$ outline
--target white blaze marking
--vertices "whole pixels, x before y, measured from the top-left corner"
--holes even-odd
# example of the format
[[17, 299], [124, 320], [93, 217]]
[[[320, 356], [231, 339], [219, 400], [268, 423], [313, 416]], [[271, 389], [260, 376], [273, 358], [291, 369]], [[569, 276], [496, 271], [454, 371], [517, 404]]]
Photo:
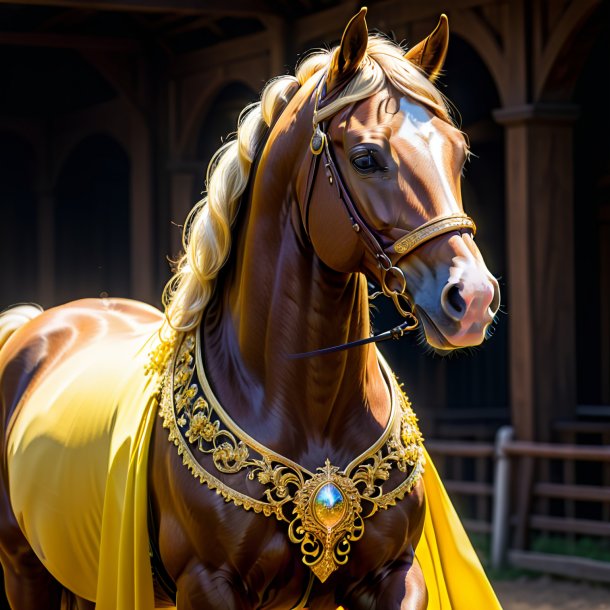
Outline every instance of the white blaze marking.
[[403, 122], [398, 132], [398, 136], [406, 140], [422, 154], [428, 157], [437, 170], [439, 181], [446, 198], [446, 209], [443, 213], [461, 212], [451, 188], [443, 161], [443, 147], [444, 139], [442, 135], [434, 125], [432, 120], [433, 116], [425, 107], [404, 97], [400, 100], [400, 110], [404, 116]]

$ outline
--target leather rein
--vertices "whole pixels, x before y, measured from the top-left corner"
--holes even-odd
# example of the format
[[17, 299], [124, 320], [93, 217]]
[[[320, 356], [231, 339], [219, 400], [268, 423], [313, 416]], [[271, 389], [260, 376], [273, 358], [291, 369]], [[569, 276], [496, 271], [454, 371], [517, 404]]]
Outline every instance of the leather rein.
[[[338, 97], [339, 91], [334, 91], [328, 97], [320, 98], [325, 86], [325, 76], [316, 88], [316, 95], [312, 121], [313, 133], [310, 143], [312, 158], [308, 174], [304, 204], [303, 221], [305, 232], [309, 237], [309, 213], [312, 194], [320, 163], [324, 165], [329, 183], [334, 186], [350, 220], [352, 228], [362, 241], [365, 248], [373, 258], [381, 272], [381, 289], [372, 298], [382, 294], [392, 300], [397, 310], [406, 320], [390, 330], [362, 339], [331, 347], [290, 355], [291, 360], [328, 354], [371, 343], [376, 343], [392, 339], [399, 339], [419, 326], [419, 321], [412, 309], [412, 305], [406, 292], [407, 282], [403, 271], [393, 264], [388, 253], [406, 256], [426, 242], [440, 235], [457, 230], [468, 230], [475, 234], [476, 226], [473, 220], [465, 214], [453, 214], [438, 216], [413, 229], [397, 240], [386, 251], [375, 233], [368, 225], [351, 196], [336, 162], [330, 137], [328, 133], [328, 121], [318, 123], [317, 118], [318, 110], [323, 108]], [[399, 289], [393, 289], [388, 286], [388, 279], [394, 279], [399, 284]]]

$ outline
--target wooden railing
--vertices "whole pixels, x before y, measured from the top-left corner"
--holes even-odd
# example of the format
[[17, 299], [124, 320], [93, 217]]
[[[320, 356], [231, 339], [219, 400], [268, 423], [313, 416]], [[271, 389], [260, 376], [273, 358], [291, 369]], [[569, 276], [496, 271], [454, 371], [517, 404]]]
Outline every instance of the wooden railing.
[[[512, 440], [512, 428], [505, 426], [498, 431], [495, 444], [475, 442], [445, 441], [428, 441], [426, 445], [432, 456], [441, 459], [474, 458], [494, 461], [493, 484], [485, 481], [444, 480], [448, 493], [487, 499], [493, 507], [490, 519], [476, 518], [463, 520], [466, 530], [491, 534], [490, 558], [492, 567], [500, 567], [506, 563], [519, 567], [574, 577], [610, 582], [610, 563], [573, 556], [534, 552], [525, 548], [526, 532], [531, 529], [573, 535], [581, 535], [610, 538], [610, 521], [554, 516], [546, 514], [532, 514], [529, 509], [532, 498], [559, 499], [569, 501], [599, 502], [606, 508], [610, 502], [610, 488], [601, 486], [533, 481], [533, 463], [537, 460], [559, 460], [566, 463], [581, 461], [610, 464], [610, 446], [539, 443]], [[511, 489], [518, 488], [514, 479], [519, 479], [530, 498], [519, 497], [519, 506], [511, 506]], [[513, 542], [509, 542], [512, 525], [515, 531]], [[529, 477], [524, 485], [522, 480]]]

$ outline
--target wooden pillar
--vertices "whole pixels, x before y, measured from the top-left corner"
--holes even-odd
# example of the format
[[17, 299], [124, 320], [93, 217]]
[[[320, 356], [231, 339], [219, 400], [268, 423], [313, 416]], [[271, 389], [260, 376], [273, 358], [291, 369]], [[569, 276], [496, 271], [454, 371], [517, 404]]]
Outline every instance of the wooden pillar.
[[267, 78], [286, 74], [289, 72], [286, 54], [287, 47], [288, 27], [285, 19], [269, 15], [262, 19], [268, 33], [269, 56], [269, 74]]
[[561, 105], [524, 105], [495, 111], [494, 116], [506, 129], [506, 192], [508, 264], [508, 314], [510, 318], [510, 387], [513, 425], [519, 440], [549, 440], [552, 422], [557, 418], [573, 415], [576, 401], [576, 385], [574, 360], [575, 338], [573, 203], [573, 156], [572, 133], [577, 111], [576, 107]]

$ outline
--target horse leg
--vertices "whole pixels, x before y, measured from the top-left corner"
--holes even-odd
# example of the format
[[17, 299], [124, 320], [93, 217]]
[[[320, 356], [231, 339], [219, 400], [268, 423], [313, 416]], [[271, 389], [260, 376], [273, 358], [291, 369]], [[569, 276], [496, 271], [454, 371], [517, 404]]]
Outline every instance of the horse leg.
[[8, 489], [6, 471], [4, 467], [0, 467], [0, 560], [4, 573], [5, 593], [11, 608], [15, 610], [35, 610], [43, 608], [50, 610], [60, 610], [63, 587], [51, 575], [39, 560], [19, 527], [10, 503]]
[[428, 596], [425, 581], [419, 564], [413, 560], [412, 554], [408, 561], [397, 562], [391, 571], [383, 578], [374, 582], [366, 581], [350, 592], [343, 604], [347, 610], [426, 610], [428, 603]]
[[10, 606], [14, 610], [35, 610], [43, 608], [47, 610], [60, 610], [63, 587], [53, 578], [40, 561], [15, 523], [13, 528], [6, 520], [6, 511], [0, 506], [0, 558], [4, 574], [5, 593]]
[[3, 547], [0, 556], [4, 573], [4, 579], [5, 593], [10, 606], [14, 610], [36, 610], [42, 608], [50, 610], [60, 610], [61, 606], [63, 587], [55, 580], [38, 559], [31, 549], [21, 548], [18, 553], [9, 556]]
[[[65, 589], [46, 569], [34, 552], [18, 527], [11, 511], [7, 519], [6, 504], [0, 500], [0, 562], [3, 568], [5, 593], [7, 599], [12, 610], [95, 610], [95, 604], [80, 598]], [[0, 496], [6, 496], [5, 492], [1, 491]]]

